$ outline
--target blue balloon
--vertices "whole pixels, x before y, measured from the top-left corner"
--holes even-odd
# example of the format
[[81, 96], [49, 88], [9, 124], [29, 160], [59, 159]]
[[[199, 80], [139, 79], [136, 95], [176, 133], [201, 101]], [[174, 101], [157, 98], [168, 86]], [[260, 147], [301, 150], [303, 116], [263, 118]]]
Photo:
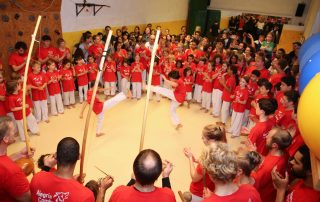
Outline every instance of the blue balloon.
[[300, 71], [302, 71], [307, 62], [314, 54], [320, 50], [320, 32], [318, 33], [313, 35], [304, 42], [299, 51], [299, 61]]
[[307, 62], [303, 68], [299, 79], [299, 92], [302, 93], [304, 89], [315, 75], [320, 72], [320, 49], [318, 52], [312, 55], [312, 56]]

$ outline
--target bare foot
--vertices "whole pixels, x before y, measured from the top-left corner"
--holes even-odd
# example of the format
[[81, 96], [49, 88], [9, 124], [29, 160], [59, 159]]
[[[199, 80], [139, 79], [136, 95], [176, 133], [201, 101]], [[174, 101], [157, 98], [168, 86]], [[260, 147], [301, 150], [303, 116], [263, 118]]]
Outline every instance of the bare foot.
[[[51, 122], [49, 120], [45, 120], [46, 124], [47, 123]], [[56, 114], [56, 116], [57, 116], [57, 115]]]
[[202, 107], [201, 106], [200, 110], [204, 110], [206, 108]]
[[215, 123], [219, 126], [225, 126], [225, 123], [223, 123], [220, 121]]
[[129, 89], [126, 95], [126, 96], [128, 99], [132, 98], [132, 94], [130, 90]]
[[75, 108], [76, 107], [74, 103], [73, 105], [70, 106], [73, 108]]
[[64, 114], [64, 112], [62, 112], [59, 114]]
[[105, 133], [96, 133], [96, 137], [99, 137], [105, 135]]
[[58, 114], [53, 114], [53, 116], [58, 116]]
[[176, 127], [176, 130], [178, 130], [182, 127], [184, 126], [182, 124], [178, 124]]
[[71, 106], [67, 105], [69, 106], [66, 106], [67, 109], [71, 109]]
[[233, 135], [229, 136], [232, 138], [236, 138], [240, 136]]
[[39, 136], [40, 136], [40, 135], [39, 131], [38, 133], [32, 133], [32, 135]]
[[208, 113], [210, 111], [207, 109], [206, 108], [205, 113]]

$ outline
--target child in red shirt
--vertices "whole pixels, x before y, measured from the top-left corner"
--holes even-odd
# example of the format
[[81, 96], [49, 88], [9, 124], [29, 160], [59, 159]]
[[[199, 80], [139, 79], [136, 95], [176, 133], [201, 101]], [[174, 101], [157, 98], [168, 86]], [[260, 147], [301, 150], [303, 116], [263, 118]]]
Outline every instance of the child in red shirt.
[[[162, 66], [158, 65], [159, 60], [156, 58], [154, 62], [154, 65], [152, 77], [151, 85], [156, 86], [160, 86], [161, 80], [160, 82], [161, 78], [160, 79], [161, 71], [161, 67]], [[156, 99], [159, 103], [160, 101], [160, 94], [156, 93]], [[150, 100], [152, 100], [153, 92], [150, 96]]]
[[107, 55], [106, 62], [104, 63], [103, 76], [104, 85], [105, 89], [106, 89], [104, 93], [106, 95], [106, 99], [109, 95], [114, 96], [116, 91], [116, 79], [117, 81], [116, 74], [116, 64], [112, 59], [111, 55]]
[[292, 118], [295, 116], [295, 110], [298, 102], [299, 94], [295, 91], [286, 91], [283, 96], [281, 102], [284, 107], [283, 109], [278, 109], [275, 113], [275, 118], [276, 124], [282, 128], [283, 129], [289, 129], [289, 126], [296, 121]]
[[95, 63], [94, 58], [92, 55], [88, 55], [88, 65], [87, 63], [88, 75], [89, 83], [93, 83], [95, 82], [98, 71], [98, 65], [99, 64]]
[[213, 87], [212, 80], [213, 82], [213, 77], [214, 73], [213, 68], [211, 63], [208, 63], [207, 68], [203, 73], [203, 77], [202, 92], [202, 105], [201, 110], [206, 108], [205, 113], [209, 112], [209, 110], [211, 106], [212, 91]]
[[[6, 87], [8, 95], [8, 105], [9, 109], [13, 112], [14, 118], [17, 124], [18, 129], [21, 141], [25, 141], [24, 128], [23, 129], [22, 101], [23, 97], [22, 99], [23, 93], [19, 90], [21, 90], [20, 85], [17, 81], [9, 81], [6, 83]], [[26, 112], [27, 126], [30, 131], [35, 135], [39, 135], [39, 131], [37, 123], [37, 121], [31, 112], [30, 107], [26, 102]]]
[[[205, 63], [206, 63], [206, 59], [205, 58], [201, 58], [195, 70], [195, 85], [193, 99], [198, 103], [202, 102], [201, 101], [201, 96], [203, 81], [203, 72], [204, 72], [206, 68]], [[189, 59], [189, 56], [188, 57]]]
[[89, 83], [87, 74], [88, 72], [87, 66], [84, 62], [83, 58], [81, 56], [77, 58], [76, 57], [75, 63], [76, 61], [76, 65], [74, 66], [75, 74], [77, 78], [79, 95], [80, 103], [87, 99], [88, 83], [88, 81]]
[[234, 66], [230, 66], [232, 67], [229, 67], [227, 73], [223, 74], [219, 82], [223, 88], [222, 98], [221, 117], [221, 122], [218, 123], [221, 124], [225, 125], [226, 122], [230, 114], [230, 108], [232, 99], [231, 98], [232, 93], [234, 90], [238, 82], [237, 69], [238, 68]]
[[120, 88], [123, 93], [127, 93], [130, 89], [130, 82], [131, 72], [131, 68], [129, 64], [129, 61], [126, 59], [124, 59], [123, 64], [120, 69], [121, 77], [122, 78], [121, 81], [121, 88]]
[[236, 87], [234, 92], [232, 96], [233, 97], [232, 108], [233, 109], [231, 121], [231, 125], [229, 131], [232, 134], [231, 137], [239, 137], [240, 135], [241, 125], [242, 125], [246, 104], [249, 94], [247, 86], [249, 79], [248, 77], [244, 77], [240, 79], [239, 86]]
[[183, 74], [184, 75], [183, 80], [186, 87], [186, 96], [185, 100], [186, 100], [188, 104], [188, 108], [190, 108], [190, 104], [192, 99], [192, 93], [194, 81], [194, 77], [193, 77], [191, 68], [187, 67], [189, 68], [185, 68]]
[[138, 101], [141, 97], [142, 85], [142, 72], [144, 68], [142, 63], [140, 61], [140, 57], [141, 56], [137, 55], [135, 57], [135, 63], [134, 61], [131, 65], [131, 76], [132, 92], [132, 98], [136, 98]]
[[48, 85], [47, 86], [50, 99], [51, 113], [52, 115], [57, 116], [59, 112], [61, 114], [65, 113], [64, 112], [64, 109], [61, 94], [60, 85], [59, 80], [60, 82], [61, 77], [56, 69], [56, 65], [55, 65], [54, 61], [50, 60], [47, 61], [47, 66], [48, 70], [46, 73], [47, 80]]
[[74, 93], [75, 87], [73, 78], [74, 74], [73, 70], [71, 68], [71, 61], [67, 59], [64, 59], [62, 65], [63, 63], [63, 68], [61, 69], [59, 73], [61, 77], [62, 84], [63, 96], [64, 105], [68, 107], [70, 110], [70, 106], [75, 107], [74, 105], [75, 103], [75, 97]]
[[45, 73], [41, 72], [41, 63], [37, 61], [35, 61], [32, 65], [32, 71], [28, 76], [28, 86], [31, 88], [32, 98], [34, 104], [35, 112], [35, 116], [38, 123], [42, 120], [46, 122], [47, 123], [49, 123], [48, 115], [47, 96], [46, 92], [47, 80]]
[[224, 87], [221, 85], [220, 80], [222, 76], [223, 75], [224, 75], [228, 67], [227, 63], [224, 62], [221, 68], [216, 68], [215, 70], [215, 74], [217, 74], [217, 76], [214, 80], [213, 84], [212, 99], [213, 111], [212, 113], [215, 118], [219, 117], [220, 116], [222, 100], [222, 96]]

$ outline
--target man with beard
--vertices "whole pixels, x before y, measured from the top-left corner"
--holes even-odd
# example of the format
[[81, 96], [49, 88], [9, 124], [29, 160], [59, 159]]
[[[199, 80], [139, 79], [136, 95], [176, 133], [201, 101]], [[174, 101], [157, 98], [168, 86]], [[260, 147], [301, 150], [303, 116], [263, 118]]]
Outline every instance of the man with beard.
[[18, 73], [22, 76], [24, 73], [27, 58], [28, 52], [25, 50], [27, 50], [27, 46], [25, 42], [19, 41], [15, 44], [15, 50], [9, 57], [9, 64], [11, 67], [13, 71]]
[[268, 155], [264, 159], [262, 163], [255, 173], [252, 174], [253, 179], [254, 177], [255, 182], [254, 186], [260, 194], [261, 198], [263, 202], [271, 202], [275, 201], [276, 195], [276, 190], [273, 185], [271, 174], [271, 170], [276, 169], [283, 177], [287, 168], [288, 156], [286, 152], [286, 148], [291, 144], [292, 138], [289, 132], [285, 130], [279, 128], [275, 128], [270, 130], [267, 136], [266, 140], [266, 144], [269, 150]]
[[286, 172], [284, 179], [281, 174], [275, 169], [272, 170], [272, 177], [274, 186], [277, 190], [277, 196], [275, 202], [299, 202], [306, 201], [306, 197], [309, 202], [320, 202], [320, 192], [313, 189], [312, 173], [311, 168], [310, 153], [308, 148], [305, 144], [298, 149], [293, 158], [290, 162], [291, 166], [291, 174], [300, 180], [295, 180], [290, 184], [290, 188], [286, 194], [288, 186], [289, 180], [288, 173]]

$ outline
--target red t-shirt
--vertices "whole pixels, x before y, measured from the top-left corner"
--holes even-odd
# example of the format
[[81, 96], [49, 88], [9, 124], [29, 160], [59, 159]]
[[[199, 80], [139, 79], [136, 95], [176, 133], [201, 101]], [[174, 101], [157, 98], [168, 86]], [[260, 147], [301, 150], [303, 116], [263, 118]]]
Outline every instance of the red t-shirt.
[[225, 196], [219, 196], [215, 194], [214, 194], [210, 197], [202, 201], [205, 202], [260, 202], [262, 201], [259, 194], [255, 188], [252, 185], [246, 184], [242, 185], [241, 185], [237, 191], [229, 195]]
[[32, 201], [62, 201], [66, 202], [70, 201], [71, 202], [76, 201], [91, 202], [95, 201], [94, 197], [93, 192], [75, 180], [71, 179], [64, 179], [56, 176], [54, 173], [50, 172], [41, 171], [33, 176], [31, 181], [30, 186]]
[[207, 69], [206, 66], [206, 65], [201, 66], [201, 65], [198, 64], [197, 66], [193, 61], [192, 63], [186, 62], [185, 62], [183, 66], [183, 70], [184, 69], [188, 67], [191, 68], [192, 72], [193, 72], [198, 68], [201, 70], [199, 71], [203, 71]]
[[0, 156], [0, 200], [3, 202], [12, 202], [16, 201], [14, 197], [20, 197], [25, 193], [29, 191], [29, 182], [25, 175], [21, 169], [21, 168], [16, 165], [7, 155], [2, 155], [4, 156]]
[[178, 86], [174, 89], [174, 95], [177, 102], [182, 103], [184, 102], [186, 94], [186, 88], [182, 79], [181, 79], [177, 80], [177, 82]]
[[[31, 85], [37, 87], [43, 86], [46, 82], [47, 84], [47, 78], [45, 73], [41, 72], [37, 74], [31, 73], [29, 73], [28, 78], [28, 85]], [[46, 92], [46, 88], [45, 88], [41, 90], [37, 89], [31, 89], [32, 96], [32, 100], [35, 101], [39, 101], [46, 100], [47, 98]]]
[[193, 50], [191, 49], [187, 49], [185, 52], [185, 57], [186, 59], [189, 55], [193, 55], [195, 59], [201, 59], [199, 58], [205, 55], [204, 52], [197, 49]]
[[215, 71], [215, 73], [218, 73], [218, 75], [214, 81], [213, 88], [214, 89], [220, 89], [218, 90], [223, 91], [223, 87], [220, 83], [219, 81], [224, 73], [226, 72], [224, 71], [223, 71], [219, 73], [217, 72], [221, 69], [220, 68], [216, 68]]
[[275, 201], [276, 196], [276, 192], [277, 192], [273, 185], [272, 177], [271, 176], [271, 172], [274, 167], [277, 166], [277, 171], [283, 176], [285, 176], [285, 172], [287, 168], [288, 161], [288, 157], [286, 154], [282, 156], [273, 156], [269, 154], [265, 157], [265, 158], [262, 163], [257, 170], [257, 171], [252, 173], [252, 177], [256, 180], [254, 186], [260, 194], [261, 198], [263, 202], [271, 202]]
[[[203, 197], [204, 183], [203, 177], [200, 181], [196, 182], [191, 182], [190, 187], [190, 192], [194, 195], [201, 197]], [[209, 173], [205, 173], [205, 181], [207, 188], [209, 188], [212, 193], [215, 189], [215, 185], [210, 178], [208, 174]], [[196, 168], [196, 171], [199, 175], [203, 176], [203, 169], [201, 165], [199, 163]]]
[[[263, 98], [269, 98], [269, 96], [267, 95], [257, 94], [253, 101], [257, 104], [258, 104], [258, 101]], [[250, 116], [256, 116], [256, 108], [255, 108], [251, 106], [250, 111]]]
[[87, 66], [88, 72], [88, 76], [89, 82], [97, 80], [96, 79], [96, 78], [98, 70], [98, 64], [96, 63], [88, 63]]
[[[19, 55], [17, 52], [14, 52], [10, 55], [9, 60], [9, 65], [14, 66], [12, 65], [18, 66], [22, 64], [26, 61], [28, 53], [26, 50], [25, 52], [23, 55]], [[20, 75], [24, 75], [25, 67], [25, 66], [21, 68], [18, 72]]]
[[65, 53], [68, 54], [68, 53], [71, 54], [70, 49], [66, 47], [64, 50], [62, 50], [58, 48], [56, 48], [56, 54], [57, 54], [60, 59]]
[[129, 78], [128, 81], [130, 78], [131, 72], [130, 68], [131, 70], [131, 67], [127, 65], [127, 66], [122, 65], [120, 69], [121, 77], [124, 78]]
[[260, 78], [259, 76], [260, 80], [262, 78], [269, 79], [270, 75], [270, 73], [268, 69], [264, 68], [262, 70], [258, 70], [260, 73]]
[[287, 195], [286, 198], [286, 202], [307, 202], [305, 201], [314, 202], [320, 202], [320, 192], [315, 190], [311, 187], [309, 187], [305, 185], [303, 180], [299, 180], [298, 182], [291, 187], [290, 191]]
[[[137, 63], [138, 62], [133, 62], [131, 65], [131, 73], [132, 79], [131, 77], [131, 82], [142, 82], [142, 78], [143, 64], [141, 62]], [[136, 68], [135, 70], [133, 69]]]
[[61, 69], [59, 73], [61, 75], [61, 79], [63, 90], [63, 92], [67, 92], [74, 91], [75, 87], [73, 77], [73, 73], [71, 69]]
[[[6, 105], [6, 101], [0, 101], [0, 116], [5, 116], [7, 113]], [[5, 97], [6, 95], [6, 87], [4, 82], [2, 83], [0, 83], [0, 96], [1, 96]]]
[[116, 51], [113, 56], [114, 59], [117, 64], [118, 64], [117, 67], [121, 67], [121, 64], [122, 66], [124, 60], [127, 56], [127, 51], [124, 49], [120, 49], [120, 51], [118, 52]]
[[290, 125], [293, 126], [296, 130], [296, 131], [292, 139], [292, 141], [290, 145], [287, 149], [287, 151], [290, 157], [293, 157], [300, 147], [305, 144], [300, 132], [300, 131], [296, 122], [294, 122]]
[[160, 65], [155, 65], [157, 66], [154, 66], [152, 78], [151, 85], [155, 86], [159, 86], [160, 85], [160, 81], [161, 67]]
[[287, 75], [284, 73], [275, 73], [277, 74], [273, 74], [269, 79], [269, 81], [272, 85], [273, 86], [274, 86], [280, 82], [281, 82], [281, 79]]
[[178, 60], [185, 61], [186, 60], [185, 55], [184, 53], [176, 52], [175, 55], [175, 59]]
[[149, 49], [148, 48], [144, 48], [138, 47], [135, 51], [135, 55], [139, 55], [140, 57], [140, 61], [145, 67], [147, 64], [147, 62], [148, 64], [151, 56], [151, 53]]
[[[252, 65], [254, 66], [249, 66], [246, 71], [245, 74], [247, 76], [251, 76], [253, 70], [254, 71], [256, 68], [256, 66]], [[260, 76], [260, 78], [261, 78], [261, 77]]]
[[229, 78], [226, 74], [225, 79], [226, 77], [226, 86], [231, 89], [231, 93], [227, 91], [227, 90], [223, 88], [222, 99], [223, 101], [227, 102], [231, 102], [232, 100], [230, 96], [232, 95], [234, 90], [236, 86], [236, 80], [234, 76], [230, 76]]
[[256, 145], [257, 151], [258, 152], [264, 156], [267, 155], [268, 151], [267, 147], [266, 146], [266, 138], [268, 134], [269, 131], [273, 128], [274, 124], [271, 120], [268, 120], [264, 122], [257, 122], [255, 126], [251, 129], [248, 138], [251, 142], [251, 143]]
[[278, 125], [283, 128], [288, 129], [290, 125], [294, 120], [293, 119], [294, 110], [287, 110], [279, 109], [281, 110], [276, 110], [274, 117], [275, 117], [276, 123]]
[[[96, 114], [100, 114], [102, 112], [104, 103], [99, 100], [97, 96], [97, 93], [96, 95], [93, 106], [93, 110]], [[87, 103], [90, 104], [93, 92], [91, 89], [87, 91]]]
[[155, 202], [159, 201], [164, 202], [176, 202], [174, 194], [172, 190], [168, 188], [161, 188], [155, 187], [155, 190], [151, 192], [141, 192], [135, 189], [134, 186], [118, 186], [113, 192], [109, 200], [109, 202]]
[[50, 55], [54, 56], [58, 56], [57, 49], [52, 46], [51, 46], [47, 48], [41, 46], [37, 51], [36, 54], [37, 57], [42, 60], [46, 58]]
[[89, 55], [93, 55], [95, 59], [97, 59], [101, 57], [104, 49], [104, 45], [102, 44], [95, 44], [91, 45], [88, 49], [88, 51]]
[[[87, 65], [85, 64], [81, 64], [83, 65], [75, 65], [74, 67], [76, 76], [77, 75], [83, 73], [87, 71], [88, 71]], [[88, 78], [87, 74], [83, 74], [85, 75], [77, 76], [77, 81], [79, 86], [83, 86], [88, 85]]]
[[58, 94], [60, 94], [61, 93], [59, 81], [59, 72], [56, 70], [55, 70], [52, 72], [47, 71], [46, 74], [47, 80], [48, 82], [51, 80], [53, 81], [47, 85], [49, 94], [51, 96]]
[[[13, 94], [9, 95], [8, 100], [8, 106], [10, 110], [16, 107], [22, 107], [22, 91], [21, 91], [17, 94]], [[23, 119], [22, 110], [18, 110], [20, 111], [13, 111], [13, 113], [15, 120], [21, 120]], [[29, 108], [26, 108], [26, 115], [27, 117], [30, 113], [30, 107], [31, 107], [29, 104]], [[26, 104], [28, 104], [27, 102], [26, 100]]]
[[194, 81], [194, 78], [191, 74], [190, 76], [184, 77], [183, 80], [186, 87], [186, 92], [192, 92], [193, 89], [192, 89]]
[[249, 94], [249, 95], [246, 105], [246, 109], [249, 110], [251, 109], [251, 103], [253, 100], [253, 98], [256, 93], [256, 92], [258, 89], [259, 88], [257, 83], [255, 82], [253, 82], [250, 80], [248, 85], [247, 86]]
[[205, 79], [205, 76], [203, 75], [203, 78], [202, 91], [208, 93], [212, 93], [213, 87], [212, 76], [214, 73], [213, 71], [209, 72], [207, 70], [204, 74], [207, 74], [209, 78], [210, 79]]
[[[237, 86], [234, 93], [235, 97], [234, 101], [247, 101], [249, 94], [248, 90], [247, 88], [241, 89], [240, 86]], [[238, 112], [243, 113], [245, 111], [246, 105], [247, 104], [241, 104], [237, 102], [233, 102], [232, 107], [235, 112]]]
[[284, 93], [280, 91], [278, 91], [277, 93], [276, 91], [275, 97], [277, 101], [278, 106], [278, 110], [283, 110], [285, 107], [282, 103], [281, 101], [284, 95]]
[[105, 70], [104, 70], [103, 74], [103, 78], [104, 82], [116, 82], [116, 63], [113, 61], [108, 62], [108, 61], [104, 63]]

